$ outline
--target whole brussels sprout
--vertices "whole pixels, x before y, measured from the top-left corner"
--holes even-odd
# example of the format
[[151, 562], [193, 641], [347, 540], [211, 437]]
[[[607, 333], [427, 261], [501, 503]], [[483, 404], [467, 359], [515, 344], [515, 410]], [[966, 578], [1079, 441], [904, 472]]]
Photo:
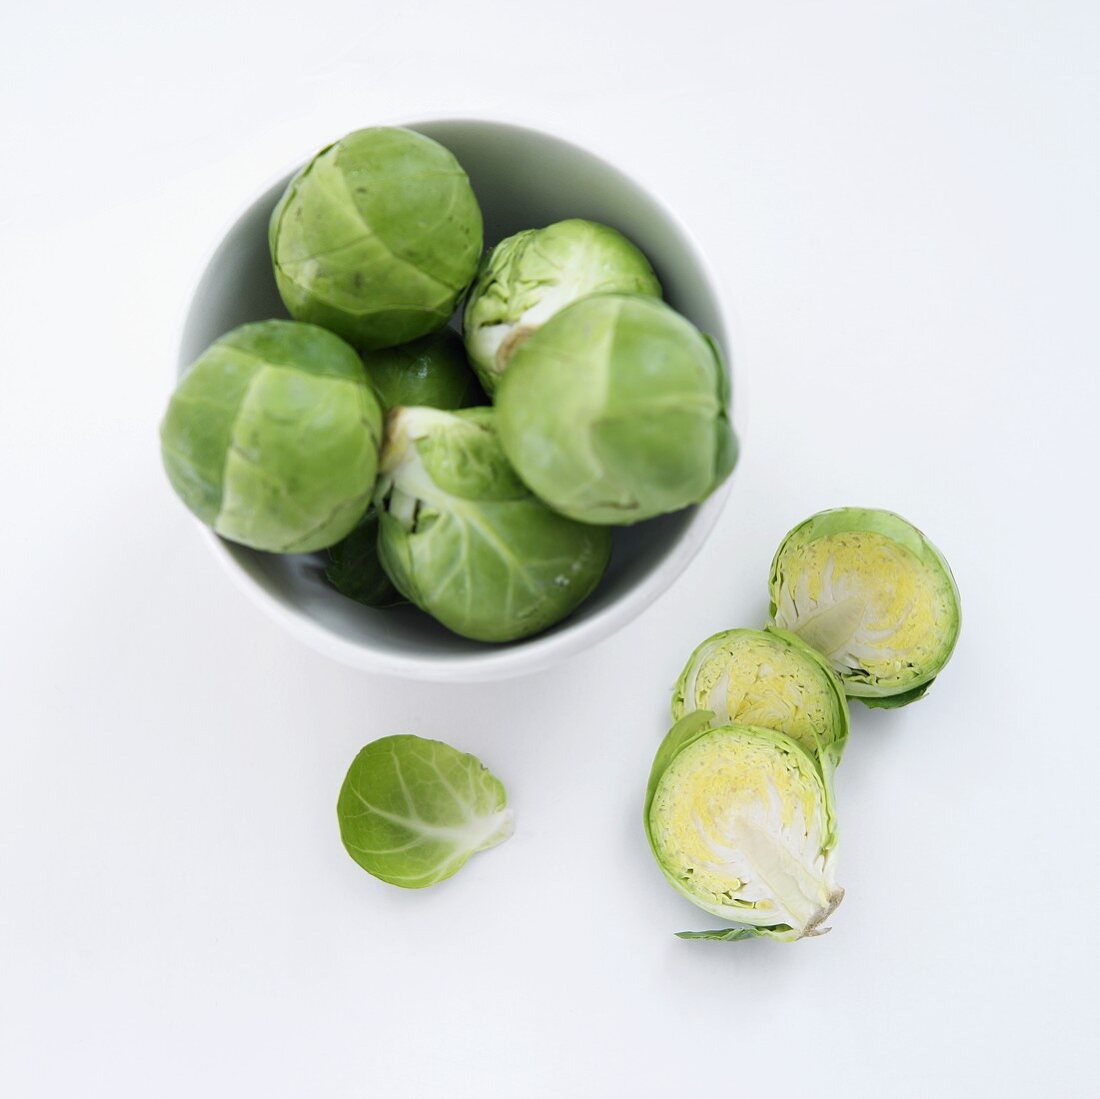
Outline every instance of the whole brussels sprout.
[[949, 659], [957, 641], [961, 620], [958, 591], [946, 560], [918, 529], [895, 513], [877, 509], [843, 508], [820, 512], [792, 529], [782, 542], [772, 563], [770, 583], [771, 612], [776, 625], [794, 634], [825, 656], [840, 678], [847, 694], [873, 707], [897, 707], [922, 697]]
[[775, 629], [736, 629], [720, 632], [705, 640], [693, 652], [676, 685], [672, 703], [673, 722], [694, 710], [712, 711], [715, 723], [761, 726], [787, 735], [825, 766], [834, 767], [839, 762], [849, 731], [848, 706], [838, 679], [824, 658], [796, 637]]
[[660, 746], [651, 771], [644, 813], [646, 833], [662, 874], [682, 895], [707, 912], [748, 927], [680, 933], [681, 937], [731, 940], [762, 936], [787, 941], [823, 934], [823, 924], [844, 897], [835, 880], [836, 829], [831, 777], [802, 746], [780, 732], [762, 727], [731, 724], [712, 726], [713, 714], [695, 710], [675, 725]]
[[292, 179], [271, 217], [269, 239], [277, 287], [291, 316], [328, 327], [362, 350], [405, 343], [444, 326], [475, 273], [482, 247], [482, 217], [467, 176], [453, 155], [437, 142], [410, 130], [380, 127], [356, 131], [321, 151]]
[[476, 408], [453, 412], [424, 408], [399, 408], [388, 415], [375, 503], [381, 514], [379, 554], [384, 568], [400, 592], [455, 633], [481, 641], [508, 641], [532, 635], [563, 619], [589, 595], [604, 572], [612, 548], [608, 530], [579, 524], [549, 510], [520, 482], [500, 447], [492, 408]]
[[377, 469], [383, 417], [355, 350], [334, 334], [312, 325], [276, 320], [240, 326], [213, 343], [186, 372], [170, 401], [160, 432], [163, 463], [175, 491], [194, 514], [223, 537], [257, 549], [282, 553], [305, 553], [337, 543], [356, 525], [369, 503]]
[[716, 345], [660, 300], [636, 296], [598, 295], [574, 303], [556, 314], [517, 348], [497, 391], [498, 424], [505, 451], [524, 482], [553, 509], [585, 523], [627, 525], [704, 500], [728, 476], [736, 461], [736, 441], [727, 416], [728, 379]]
[[484, 258], [464, 309], [464, 335], [470, 358], [486, 391], [491, 395], [517, 346], [550, 317], [571, 303], [597, 293], [638, 294], [661, 298], [661, 288], [647, 258], [622, 234], [608, 226], [581, 219], [568, 219], [540, 229], [524, 230], [500, 242]]
[[378, 607], [391, 607], [407, 602], [396, 589], [383, 569], [378, 557], [378, 539], [380, 523], [378, 512], [372, 504], [351, 533], [341, 541], [328, 548], [329, 563], [324, 574], [327, 581], [343, 595], [365, 606]]
[[385, 410], [401, 406], [424, 406], [445, 409], [456, 409], [486, 403], [486, 399], [468, 363], [461, 338], [452, 328], [446, 328], [411, 343], [362, 353], [367, 374]]

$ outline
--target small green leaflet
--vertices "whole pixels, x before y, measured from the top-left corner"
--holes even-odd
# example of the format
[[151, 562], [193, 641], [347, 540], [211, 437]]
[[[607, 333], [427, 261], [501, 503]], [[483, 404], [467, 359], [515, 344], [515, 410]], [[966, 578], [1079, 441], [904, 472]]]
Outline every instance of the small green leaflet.
[[882, 697], [861, 697], [849, 696], [871, 709], [878, 708], [889, 709], [903, 707], [924, 697], [934, 681], [934, 679], [918, 687], [900, 694]]
[[774, 927], [734, 927], [705, 931], [687, 931], [677, 933], [677, 937], [684, 939], [727, 941], [738, 941], [756, 938], [770, 938], [782, 941], [793, 941], [800, 936], [793, 928], [786, 925], [778, 925]]

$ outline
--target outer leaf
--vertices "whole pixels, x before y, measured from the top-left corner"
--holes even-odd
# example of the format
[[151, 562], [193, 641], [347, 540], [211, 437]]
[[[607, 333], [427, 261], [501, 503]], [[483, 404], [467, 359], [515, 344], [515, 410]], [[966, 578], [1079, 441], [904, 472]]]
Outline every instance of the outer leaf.
[[342, 840], [351, 857], [374, 877], [404, 888], [423, 888], [454, 875], [473, 853], [495, 846], [513, 833], [513, 818], [503, 786], [474, 756], [460, 752], [444, 743], [408, 735], [385, 737], [364, 747], [352, 763], [340, 792], [337, 808]]
[[935, 680], [930, 680], [913, 690], [898, 695], [877, 697], [871, 696], [855, 696], [858, 701], [868, 708], [878, 708], [887, 709], [900, 708], [919, 700], [924, 697]]
[[726, 941], [740, 941], [757, 938], [767, 938], [784, 942], [795, 941], [802, 937], [795, 929], [781, 925], [774, 927], [734, 927], [705, 931], [688, 931], [676, 933], [677, 937], [684, 939]]

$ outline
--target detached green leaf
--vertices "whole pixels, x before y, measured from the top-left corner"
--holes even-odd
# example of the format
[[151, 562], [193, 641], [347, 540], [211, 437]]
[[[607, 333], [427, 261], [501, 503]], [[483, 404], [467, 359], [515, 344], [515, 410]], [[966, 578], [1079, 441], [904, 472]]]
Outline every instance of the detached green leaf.
[[405, 734], [382, 738], [364, 747], [353, 761], [339, 795], [337, 810], [342, 840], [350, 856], [370, 874], [390, 884], [406, 888], [423, 888], [454, 875], [472, 854], [498, 844], [513, 833], [513, 813], [506, 805], [505, 787], [474, 757], [441, 742]]

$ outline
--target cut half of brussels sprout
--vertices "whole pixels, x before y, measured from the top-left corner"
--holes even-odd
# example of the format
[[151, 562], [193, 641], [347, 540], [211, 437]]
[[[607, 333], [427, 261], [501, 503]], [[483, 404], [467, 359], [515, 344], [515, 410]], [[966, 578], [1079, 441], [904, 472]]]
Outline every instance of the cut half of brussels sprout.
[[846, 699], [838, 679], [823, 657], [792, 635], [772, 628], [766, 630], [738, 629], [723, 631], [705, 640], [694, 650], [675, 687], [671, 713], [674, 721], [695, 710], [712, 711], [715, 723], [761, 726], [784, 733], [816, 757], [823, 765], [834, 766], [839, 762], [848, 735], [849, 719]]
[[427, 408], [398, 408], [388, 415], [375, 501], [381, 517], [378, 557], [400, 593], [456, 633], [480, 641], [509, 641], [535, 634], [569, 615], [595, 588], [608, 562], [612, 543], [607, 529], [583, 525], [552, 511], [539, 501], [518, 478], [505, 455], [496, 432], [494, 409], [486, 407], [451, 412]]
[[876, 509], [844, 508], [821, 512], [795, 527], [783, 540], [772, 563], [770, 583], [771, 612], [776, 625], [792, 633], [824, 655], [840, 677], [847, 694], [873, 706], [899, 706], [921, 697], [948, 661], [957, 641], [961, 619], [958, 591], [946, 560], [918, 529], [895, 513]]
[[645, 825], [651, 848], [666, 879], [689, 900], [711, 914], [752, 928], [686, 933], [691, 937], [735, 939], [760, 936], [789, 941], [820, 934], [844, 894], [835, 881], [836, 830], [830, 776], [797, 742], [779, 732], [757, 726], [710, 724], [713, 714], [695, 710], [673, 726], [658, 751], [650, 777], [645, 808]]
[[273, 212], [269, 229], [269, 242], [278, 289], [291, 316], [330, 328], [361, 350], [386, 347], [410, 341], [445, 326], [476, 270], [482, 247], [482, 215], [466, 174], [451, 152], [425, 135], [401, 128], [377, 127], [355, 131], [320, 152], [293, 178]]
[[371, 500], [382, 430], [382, 412], [354, 349], [334, 334], [316, 326], [292, 321], [275, 320], [239, 326], [212, 344], [186, 372], [171, 399], [160, 432], [163, 462], [174, 489], [190, 510], [223, 537], [260, 550], [284, 553], [302, 553], [325, 548], [340, 540], [356, 526]]
[[500, 242], [484, 258], [464, 309], [464, 334], [469, 355], [486, 391], [492, 394], [515, 349], [543, 323], [568, 304], [597, 293], [636, 294], [660, 298], [662, 290], [647, 259], [624, 235], [606, 225], [582, 219], [569, 219], [538, 229], [524, 230]]
[[522, 480], [554, 510], [585, 523], [628, 525], [705, 500], [726, 478], [736, 461], [736, 442], [728, 417], [728, 375], [716, 345], [684, 318], [656, 298], [605, 294], [582, 299], [558, 312], [517, 349], [496, 393], [500, 434], [506, 451]]

